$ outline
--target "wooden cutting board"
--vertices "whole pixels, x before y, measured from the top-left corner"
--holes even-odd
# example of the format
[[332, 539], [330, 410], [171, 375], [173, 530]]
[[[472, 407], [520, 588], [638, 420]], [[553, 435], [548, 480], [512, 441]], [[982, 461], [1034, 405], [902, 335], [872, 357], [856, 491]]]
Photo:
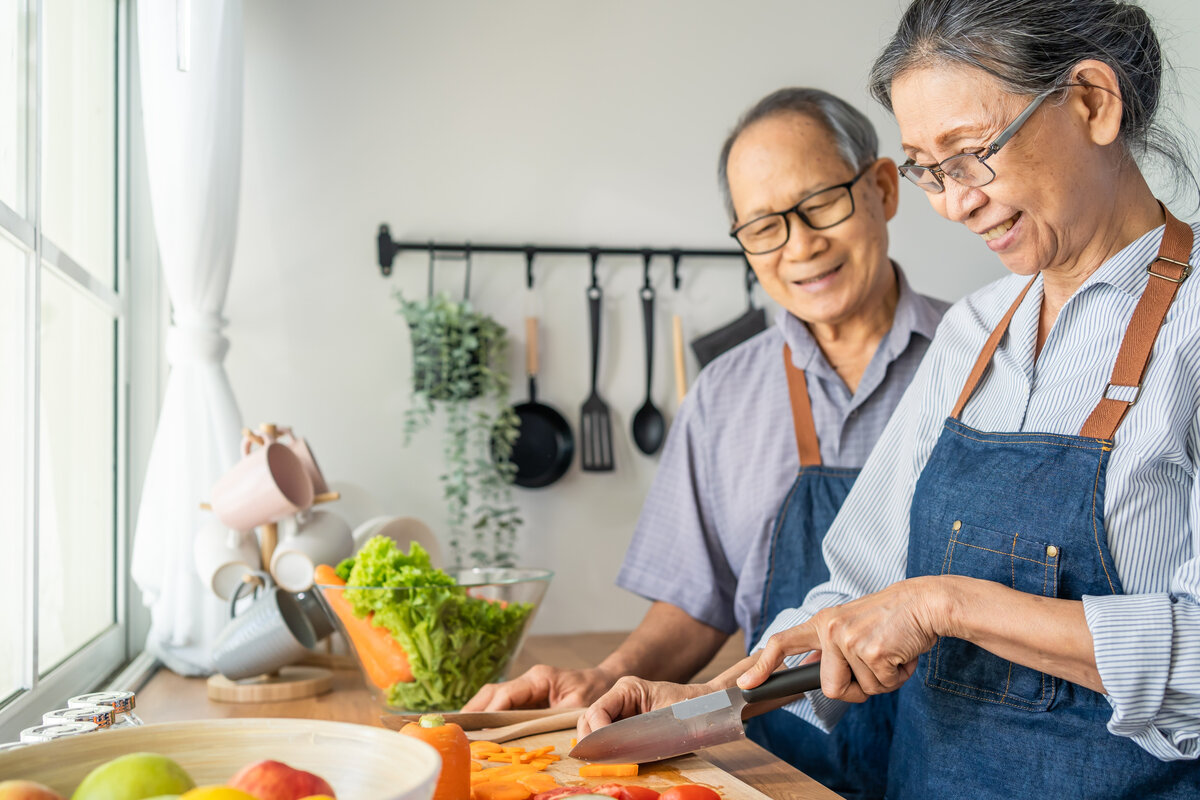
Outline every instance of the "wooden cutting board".
[[552, 733], [540, 734], [509, 742], [504, 746], [519, 746], [530, 750], [554, 744], [556, 754], [563, 757], [544, 771], [554, 776], [560, 785], [593, 787], [608, 783], [646, 786], [660, 792], [674, 785], [699, 784], [714, 789], [726, 800], [769, 800], [768, 796], [738, 779], [697, 755], [693, 754], [641, 766], [638, 776], [627, 778], [584, 778], [579, 776], [579, 768], [584, 762], [569, 757], [570, 741], [575, 735], [575, 731], [561, 731]]

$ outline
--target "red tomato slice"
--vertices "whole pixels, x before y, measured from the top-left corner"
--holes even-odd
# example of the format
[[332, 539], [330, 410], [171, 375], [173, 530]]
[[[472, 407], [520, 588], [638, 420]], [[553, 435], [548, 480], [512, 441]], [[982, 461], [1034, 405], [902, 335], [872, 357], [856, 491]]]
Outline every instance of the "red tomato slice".
[[666, 790], [660, 796], [660, 800], [720, 800], [720, 794], [712, 789], [704, 786], [696, 785], [677, 785]]
[[586, 787], [576, 786], [554, 788], [540, 793], [533, 796], [532, 800], [551, 800], [572, 795], [593, 793], [593, 790]]
[[592, 793], [609, 795], [617, 800], [658, 800], [660, 794], [656, 791], [647, 787], [614, 783], [609, 783], [594, 787], [590, 790]]

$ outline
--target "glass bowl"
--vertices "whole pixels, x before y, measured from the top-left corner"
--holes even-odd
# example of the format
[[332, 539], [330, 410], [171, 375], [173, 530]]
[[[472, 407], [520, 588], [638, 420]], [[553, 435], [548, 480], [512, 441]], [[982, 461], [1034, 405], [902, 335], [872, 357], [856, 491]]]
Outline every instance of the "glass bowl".
[[550, 570], [525, 568], [446, 569], [457, 585], [432, 585], [401, 588], [344, 586], [317, 583], [315, 592], [334, 624], [350, 645], [369, 691], [384, 710], [399, 713], [457, 711], [485, 684], [504, 679], [508, 667], [521, 645], [553, 574]]

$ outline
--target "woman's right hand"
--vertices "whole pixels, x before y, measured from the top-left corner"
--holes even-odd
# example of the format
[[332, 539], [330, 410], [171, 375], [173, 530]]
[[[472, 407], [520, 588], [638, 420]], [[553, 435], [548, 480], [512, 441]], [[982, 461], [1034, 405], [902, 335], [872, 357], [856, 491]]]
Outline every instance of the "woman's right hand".
[[621, 719], [650, 711], [714, 691], [718, 688], [705, 684], [681, 684], [651, 681], [634, 677], [627, 676], [619, 679], [614, 686], [587, 709], [581, 717], [577, 725], [577, 737], [581, 739], [592, 731]]

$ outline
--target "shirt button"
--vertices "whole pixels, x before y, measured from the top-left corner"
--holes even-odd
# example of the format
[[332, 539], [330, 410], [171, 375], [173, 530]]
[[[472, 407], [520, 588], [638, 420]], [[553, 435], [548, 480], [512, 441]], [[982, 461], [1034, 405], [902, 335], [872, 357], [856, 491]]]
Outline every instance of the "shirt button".
[[958, 531], [960, 530], [962, 525], [961, 521], [957, 520], [953, 523], [952, 527], [954, 531]]
[[1052, 558], [1056, 558], [1059, 552], [1057, 547], [1053, 545], [1046, 546], [1046, 553], [1047, 557]]

